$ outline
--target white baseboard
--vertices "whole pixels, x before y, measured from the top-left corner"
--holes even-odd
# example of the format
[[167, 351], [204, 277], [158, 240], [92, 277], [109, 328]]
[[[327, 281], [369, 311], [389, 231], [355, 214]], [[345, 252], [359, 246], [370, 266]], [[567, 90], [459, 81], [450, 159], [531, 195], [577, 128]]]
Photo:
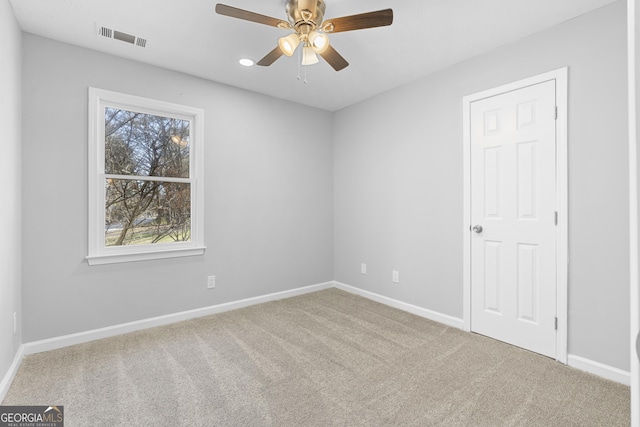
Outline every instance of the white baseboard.
[[267, 302], [288, 298], [333, 287], [333, 281], [289, 290], [240, 300], [171, 314], [136, 321], [57, 337], [27, 343], [23, 345], [25, 354], [27, 355], [52, 350], [131, 332], [169, 324], [228, 311]]
[[[9, 369], [0, 383], [0, 403], [4, 399], [25, 355], [47, 351], [149, 328], [166, 325], [186, 320], [246, 307], [258, 304], [296, 296], [334, 287], [395, 308], [459, 329], [463, 329], [464, 323], [462, 319], [437, 312], [338, 282], [333, 281], [221, 304], [112, 326], [33, 342], [21, 345]], [[630, 373], [616, 368], [575, 355], [568, 355], [568, 365], [573, 367], [626, 385], [630, 385]]]
[[575, 355], [569, 354], [568, 357], [568, 365], [577, 369], [579, 369], [596, 375], [628, 386], [630, 385], [630, 372], [613, 367]]
[[[336, 288], [394, 307], [443, 324], [461, 329], [465, 326], [462, 319], [457, 318], [430, 310], [374, 293], [339, 282], [333, 282]], [[630, 373], [619, 369], [575, 355], [568, 355], [568, 365], [573, 367], [625, 385], [630, 385]]]
[[460, 329], [463, 329], [464, 323], [462, 319], [447, 315], [414, 305], [364, 290], [339, 282], [333, 282], [336, 288], [343, 290], [386, 305], [432, 320], [446, 325]]
[[8, 392], [14, 378], [17, 373], [25, 353], [24, 352], [24, 347], [25, 346], [21, 345], [18, 350], [11, 365], [0, 383], [0, 405]]

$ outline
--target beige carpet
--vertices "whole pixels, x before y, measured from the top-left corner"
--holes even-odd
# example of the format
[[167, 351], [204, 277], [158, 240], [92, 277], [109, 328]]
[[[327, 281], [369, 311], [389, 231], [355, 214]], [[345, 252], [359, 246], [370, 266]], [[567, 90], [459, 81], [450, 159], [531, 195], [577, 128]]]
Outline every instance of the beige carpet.
[[629, 388], [561, 365], [553, 360], [477, 335], [467, 333], [334, 289], [320, 292], [25, 357], [21, 367], [5, 399], [3, 405], [64, 405], [66, 426], [420, 426], [629, 426]]

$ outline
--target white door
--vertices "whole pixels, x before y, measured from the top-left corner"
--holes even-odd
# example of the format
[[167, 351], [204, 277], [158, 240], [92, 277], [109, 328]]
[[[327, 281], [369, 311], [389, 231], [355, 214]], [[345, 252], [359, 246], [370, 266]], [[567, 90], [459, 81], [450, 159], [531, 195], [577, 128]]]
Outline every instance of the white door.
[[475, 227], [471, 232], [471, 330], [550, 357], [556, 357], [556, 165], [556, 146], [555, 79], [473, 102], [470, 111], [471, 224]]

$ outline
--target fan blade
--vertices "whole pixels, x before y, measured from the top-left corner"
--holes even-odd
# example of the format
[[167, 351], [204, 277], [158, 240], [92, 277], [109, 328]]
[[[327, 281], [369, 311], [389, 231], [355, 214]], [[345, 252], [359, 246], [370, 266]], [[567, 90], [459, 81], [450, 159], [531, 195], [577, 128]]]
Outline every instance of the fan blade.
[[349, 64], [330, 44], [325, 51], [320, 54], [336, 71], [340, 71], [349, 65]]
[[288, 23], [279, 19], [263, 15], [245, 10], [222, 4], [216, 4], [215, 11], [219, 14], [235, 18], [267, 25], [277, 27], [280, 25], [288, 26]]
[[[322, 26], [328, 33], [333, 33], [357, 30], [391, 25], [393, 21], [393, 12], [391, 8], [383, 10], [330, 19], [324, 22]], [[333, 29], [329, 29], [332, 24]]]
[[268, 66], [275, 62], [278, 59], [283, 55], [283, 53], [279, 46], [276, 46], [275, 48], [259, 61], [258, 60], [257, 65], [262, 66]]

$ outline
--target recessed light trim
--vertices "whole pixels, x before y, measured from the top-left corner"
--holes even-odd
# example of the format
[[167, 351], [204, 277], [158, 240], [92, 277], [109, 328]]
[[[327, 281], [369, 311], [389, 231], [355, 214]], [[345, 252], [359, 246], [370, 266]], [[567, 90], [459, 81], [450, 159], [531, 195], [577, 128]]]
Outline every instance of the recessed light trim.
[[255, 64], [253, 60], [247, 58], [243, 58], [239, 60], [239, 62], [240, 64], [246, 67], [250, 67], [254, 65]]

